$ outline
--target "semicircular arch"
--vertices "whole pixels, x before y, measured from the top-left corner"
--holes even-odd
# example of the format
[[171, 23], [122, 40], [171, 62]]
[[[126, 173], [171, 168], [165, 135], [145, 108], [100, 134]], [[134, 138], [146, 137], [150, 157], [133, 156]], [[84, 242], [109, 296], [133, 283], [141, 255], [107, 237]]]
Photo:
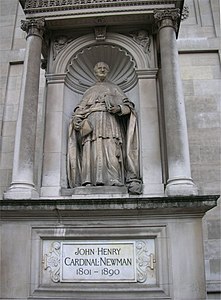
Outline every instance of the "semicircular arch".
[[133, 39], [124, 35], [116, 33], [107, 33], [107, 37], [103, 43], [96, 41], [93, 34], [86, 35], [78, 38], [69, 43], [67, 47], [60, 52], [57, 56], [53, 66], [52, 73], [59, 74], [63, 73], [63, 74], [67, 72], [68, 67], [72, 60], [77, 55], [86, 48], [94, 46], [103, 44], [104, 45], [111, 45], [116, 46], [124, 50], [132, 57], [135, 64], [136, 69], [145, 69], [150, 68], [148, 56], [139, 45], [135, 43]]

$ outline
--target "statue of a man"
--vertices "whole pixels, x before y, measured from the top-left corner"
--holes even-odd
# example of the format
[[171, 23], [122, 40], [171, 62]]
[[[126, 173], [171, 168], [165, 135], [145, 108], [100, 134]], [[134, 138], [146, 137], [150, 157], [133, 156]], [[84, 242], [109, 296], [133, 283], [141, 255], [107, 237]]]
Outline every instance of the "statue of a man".
[[71, 188], [78, 186], [127, 186], [130, 193], [135, 194], [140, 194], [142, 190], [142, 186], [139, 173], [139, 145], [137, 119], [133, 104], [118, 86], [106, 80], [106, 77], [109, 71], [109, 67], [105, 62], [100, 62], [95, 65], [94, 70], [97, 82], [85, 92], [82, 99], [73, 112], [69, 128], [68, 153], [68, 180]]

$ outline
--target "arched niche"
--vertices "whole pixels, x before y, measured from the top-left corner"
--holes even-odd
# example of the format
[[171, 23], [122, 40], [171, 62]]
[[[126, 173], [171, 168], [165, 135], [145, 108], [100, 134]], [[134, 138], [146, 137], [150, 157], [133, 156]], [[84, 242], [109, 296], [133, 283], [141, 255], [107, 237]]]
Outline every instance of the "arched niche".
[[[63, 98], [66, 115], [70, 115], [70, 106], [72, 105], [72, 111], [80, 97], [96, 80], [93, 71], [94, 65], [99, 61], [105, 61], [110, 67], [110, 71], [108, 79], [122, 88], [122, 89], [135, 104], [139, 111], [139, 98], [137, 86], [138, 82], [137, 70], [150, 70], [154, 60], [153, 55], [153, 42], [151, 45], [151, 49], [150, 53], [145, 53], [142, 47], [135, 42], [131, 37], [116, 33], [107, 33], [106, 41], [97, 42], [93, 34], [89, 34], [78, 38], [70, 42], [65, 44], [63, 48], [52, 62], [49, 68], [48, 83], [58, 80], [62, 77], [65, 85], [65, 93], [64, 97]], [[66, 100], [71, 97], [73, 100]], [[70, 95], [66, 98], [65, 95]]]
[[127, 36], [121, 34], [115, 33], [108, 33], [106, 38], [104, 42], [97, 42], [95, 39], [93, 34], [89, 34], [76, 39], [66, 45], [63, 49], [57, 56], [49, 71], [51, 73], [59, 74], [63, 74], [67, 72], [67, 68], [74, 57], [80, 53], [85, 48], [103, 44], [103, 45], [107, 45], [116, 46], [123, 51], [133, 58], [134, 62], [136, 62], [136, 69], [147, 69], [151, 67], [151, 63], [150, 54], [145, 53], [141, 47], [131, 38]]
[[69, 61], [69, 63], [66, 68], [65, 83], [65, 87], [64, 108], [66, 115], [70, 115], [70, 113], [77, 104], [85, 91], [97, 81], [93, 70], [96, 63], [100, 61], [103, 61], [109, 65], [110, 69], [108, 76], [108, 80], [120, 86], [121, 88], [135, 104], [139, 112], [139, 97], [137, 87], [138, 79], [136, 71], [137, 64], [132, 55], [120, 46], [103, 43], [101, 44], [93, 44], [82, 49], [75, 53]]
[[[120, 34], [112, 33], [108, 33], [104, 42], [96, 42], [94, 35], [86, 35], [66, 44], [54, 60], [51, 60], [47, 77], [48, 86], [47, 91], [46, 126], [44, 153], [43, 173], [42, 180], [42, 195], [45, 196], [59, 196], [62, 188], [67, 188], [66, 157], [67, 151], [68, 127], [72, 112], [81, 99], [82, 95], [86, 89], [94, 83], [96, 79], [93, 73], [93, 67], [99, 61], [105, 61], [110, 67], [109, 80], [120, 86], [127, 95], [130, 100], [134, 102], [138, 113], [141, 131], [141, 143], [145, 139], [144, 135], [146, 131], [142, 123], [142, 118], [146, 119], [144, 114], [141, 118], [141, 110], [154, 102], [155, 108], [151, 107], [151, 115], [157, 115], [156, 82], [156, 70], [151, 67], [151, 63], [150, 54], [145, 53], [141, 47], [129, 37]], [[151, 88], [154, 99], [148, 100], [148, 94], [144, 91], [146, 90], [144, 81], [149, 78], [149, 85]], [[151, 163], [150, 155], [146, 158], [146, 150], [142, 150], [143, 146], [141, 144], [141, 166], [147, 160]], [[153, 133], [159, 135], [159, 131], [158, 124], [156, 124]], [[157, 158], [159, 158], [160, 147], [157, 145]], [[162, 173], [158, 176], [157, 183], [162, 179]], [[141, 176], [144, 177], [144, 167], [141, 171]], [[54, 130], [52, 124], [56, 124], [57, 130]], [[151, 174], [151, 167], [148, 167], [148, 174]], [[153, 139], [157, 138], [151, 133]], [[155, 156], [156, 158], [156, 149], [154, 149]]]

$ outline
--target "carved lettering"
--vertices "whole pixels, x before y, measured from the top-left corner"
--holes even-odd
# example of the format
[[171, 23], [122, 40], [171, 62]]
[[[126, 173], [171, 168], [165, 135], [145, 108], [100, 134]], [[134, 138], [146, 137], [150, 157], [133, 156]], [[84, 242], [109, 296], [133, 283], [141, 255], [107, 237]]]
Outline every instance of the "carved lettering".
[[116, 281], [148, 283], [148, 279], [153, 283], [156, 279], [156, 263], [154, 246], [154, 242], [153, 238], [148, 240], [139, 240], [135, 242], [131, 241], [123, 242], [93, 242], [93, 241], [85, 243], [71, 242], [52, 242], [48, 253], [44, 253], [44, 270], [49, 271], [52, 282], [80, 282], [78, 281], [95, 282]]

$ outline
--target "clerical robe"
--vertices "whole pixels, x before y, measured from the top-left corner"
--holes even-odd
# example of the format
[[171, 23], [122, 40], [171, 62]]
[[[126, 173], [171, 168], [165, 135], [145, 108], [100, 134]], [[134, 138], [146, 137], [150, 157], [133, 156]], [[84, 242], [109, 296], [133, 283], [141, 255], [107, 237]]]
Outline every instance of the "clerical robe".
[[[96, 186], [120, 186], [129, 185], [133, 182], [139, 182], [139, 187], [135, 193], [139, 193], [140, 186], [139, 165], [139, 146], [137, 120], [134, 105], [117, 85], [106, 81], [104, 82], [98, 82], [87, 90], [78, 106], [74, 110], [69, 128], [68, 153], [68, 179], [70, 187], [83, 186], [89, 185]], [[110, 113], [110, 108], [114, 106], [119, 106], [121, 111], [115, 114]], [[80, 128], [76, 129], [76, 120], [80, 121]]]

